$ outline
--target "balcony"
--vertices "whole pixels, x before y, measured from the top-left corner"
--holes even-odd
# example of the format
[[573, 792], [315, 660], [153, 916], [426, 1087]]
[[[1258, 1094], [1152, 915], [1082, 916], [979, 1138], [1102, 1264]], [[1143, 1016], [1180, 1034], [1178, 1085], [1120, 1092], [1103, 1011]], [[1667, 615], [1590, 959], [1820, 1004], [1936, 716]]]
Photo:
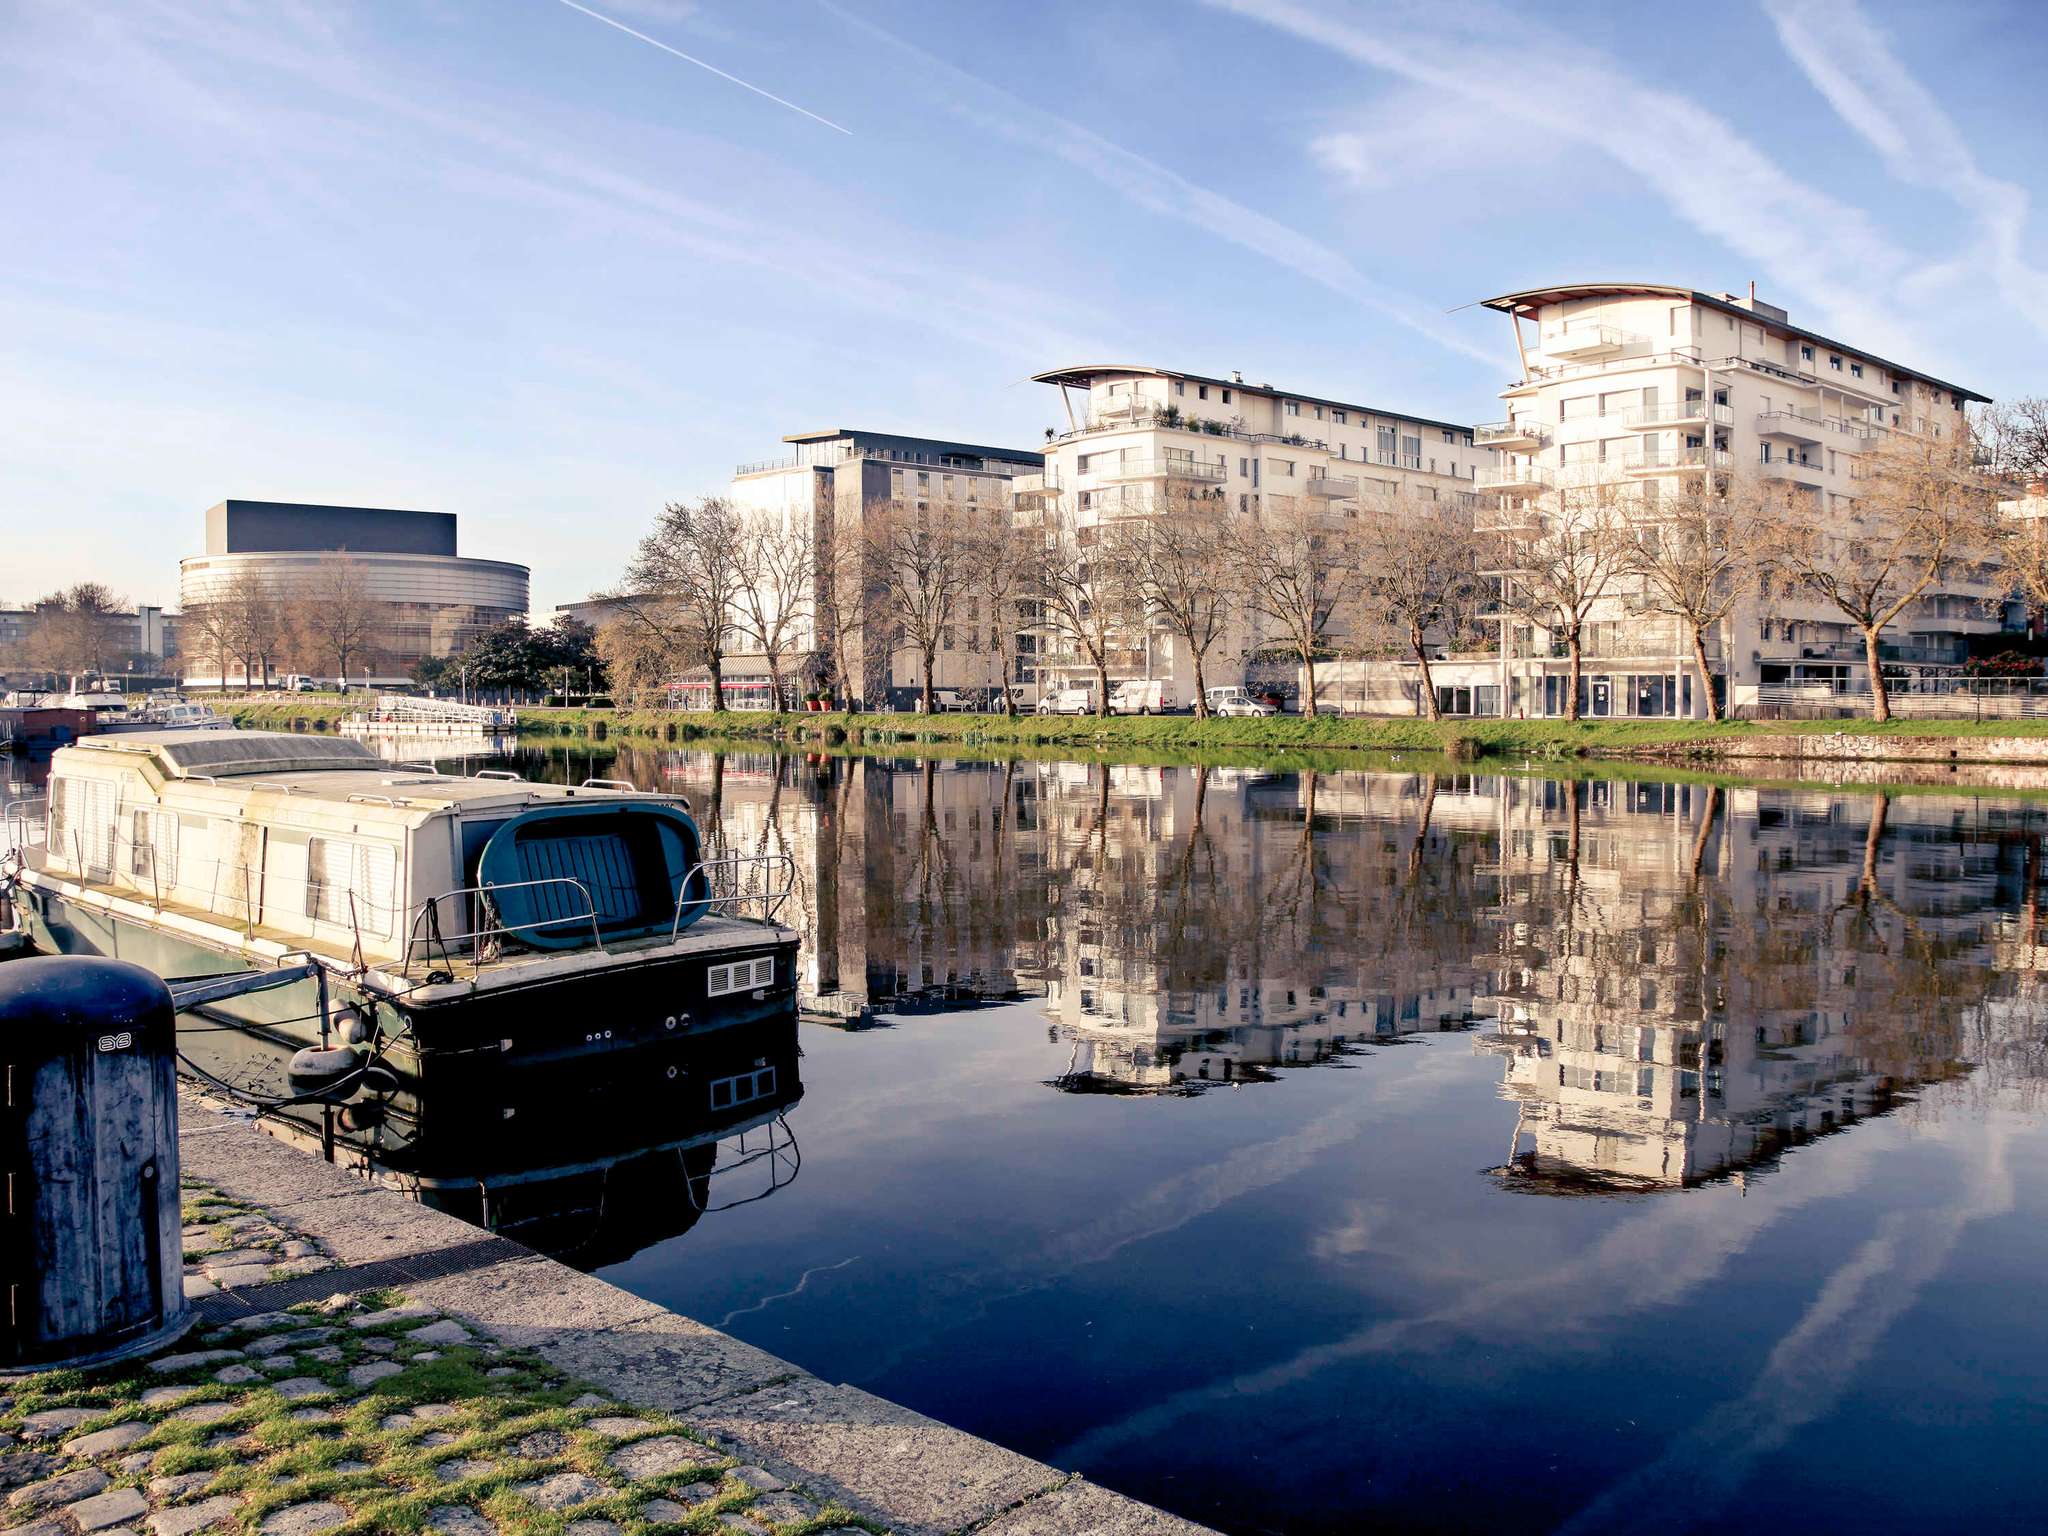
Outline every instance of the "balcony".
[[1614, 355], [1639, 339], [1615, 327], [1599, 324], [1577, 324], [1544, 329], [1541, 339], [1541, 350], [1550, 357], [1565, 359], [1585, 359]]
[[1787, 480], [1799, 483], [1819, 485], [1825, 472], [1825, 464], [1816, 456], [1810, 459], [1776, 458], [1764, 461], [1758, 466], [1766, 476], [1780, 480]]
[[1817, 446], [1823, 441], [1824, 420], [1786, 411], [1771, 411], [1757, 414], [1755, 427], [1761, 436]]
[[1530, 452], [1540, 450], [1548, 440], [1547, 429], [1531, 418], [1526, 417], [1507, 421], [1476, 425], [1473, 432], [1475, 446], [1515, 452]]
[[[1703, 397], [1639, 408], [1624, 414], [1623, 423], [1629, 430], [1644, 431], [1691, 425], [1704, 426], [1708, 419], [1708, 407]], [[1712, 420], [1718, 425], [1733, 426], [1733, 412], [1729, 406], [1718, 404], [1712, 408]]]
[[[1625, 474], [1636, 477], [1689, 473], [1704, 470], [1709, 464], [1708, 450], [1703, 447], [1647, 449], [1641, 453], [1621, 459], [1620, 465]], [[1727, 449], [1715, 449], [1710, 457], [1713, 469], [1725, 471], [1732, 467], [1732, 457]]]
[[1126, 459], [1114, 464], [1090, 466], [1088, 472], [1101, 482], [1122, 482], [1152, 480], [1171, 480], [1210, 483], [1219, 483], [1227, 477], [1227, 466], [1224, 461], [1206, 462], [1184, 457], [1173, 456], [1153, 459]]
[[1541, 495], [1552, 487], [1553, 479], [1550, 470], [1534, 465], [1506, 465], [1479, 469], [1475, 482], [1476, 491], [1518, 498]]
[[1326, 499], [1354, 499], [1359, 494], [1359, 481], [1355, 476], [1311, 476], [1304, 488], [1308, 497]]

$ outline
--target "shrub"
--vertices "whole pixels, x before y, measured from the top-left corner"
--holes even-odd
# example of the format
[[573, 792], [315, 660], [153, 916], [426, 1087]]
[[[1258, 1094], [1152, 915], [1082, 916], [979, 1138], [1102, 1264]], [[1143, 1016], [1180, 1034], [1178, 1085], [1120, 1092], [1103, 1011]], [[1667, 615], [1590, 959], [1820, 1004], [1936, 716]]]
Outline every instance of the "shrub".
[[1485, 744], [1477, 734], [1469, 730], [1455, 728], [1445, 736], [1445, 753], [1453, 762], [1470, 763], [1478, 761], [1485, 753]]

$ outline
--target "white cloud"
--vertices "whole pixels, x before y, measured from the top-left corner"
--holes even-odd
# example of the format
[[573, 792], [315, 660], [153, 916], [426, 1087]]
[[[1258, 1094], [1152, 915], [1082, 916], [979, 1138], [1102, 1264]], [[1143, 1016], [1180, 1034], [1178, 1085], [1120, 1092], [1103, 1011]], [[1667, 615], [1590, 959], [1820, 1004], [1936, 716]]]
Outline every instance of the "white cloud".
[[1975, 217], [1984, 245], [1915, 273], [1908, 281], [1921, 290], [1949, 284], [1988, 264], [2003, 298], [2037, 329], [2048, 335], [2048, 273], [2026, 261], [2023, 247], [2030, 208], [2026, 190], [1986, 173], [1954, 120], [1896, 56], [1887, 37], [1853, 0], [1765, 0], [1765, 6], [1789, 55], [1843, 121], [1871, 145], [1897, 180], [1944, 194]]
[[[1314, 161], [1353, 190], [1366, 194], [1399, 193], [1413, 195], [1445, 185], [1446, 167], [1482, 165], [1499, 158], [1502, 147], [1497, 129], [1461, 100], [1435, 90], [1408, 88], [1395, 90], [1361, 110], [1344, 115], [1333, 127], [1309, 141]], [[1517, 136], [1512, 155], [1524, 175], [1551, 170], [1561, 148], [1553, 138], [1531, 131]], [[1459, 196], [1439, 204], [1482, 217], [1491, 210], [1491, 200], [1484, 196]]]
[[1499, 354], [1473, 345], [1442, 319], [1441, 308], [1375, 280], [1331, 246], [1065, 119], [1032, 106], [1011, 93], [826, 0], [823, 7], [852, 26], [916, 59], [924, 67], [926, 83], [942, 81], [952, 88], [941, 97], [948, 110], [1009, 141], [1052, 155], [1093, 177], [1145, 212], [1183, 222], [1270, 260], [1451, 350], [1497, 369]]
[[[1205, 0], [1462, 104], [1501, 156], [1514, 154], [1531, 130], [1556, 143], [1590, 146], [1625, 166], [1676, 213], [1827, 314], [1829, 321], [1885, 349], [1910, 350], [1894, 307], [1885, 297], [1914, 265], [1861, 210], [1790, 174], [1722, 117], [1678, 93], [1642, 83], [1581, 37], [1563, 38], [1546, 31], [1538, 18], [1485, 8], [1403, 14], [1285, 0]], [[1508, 183], [1501, 195], [1529, 195]]]

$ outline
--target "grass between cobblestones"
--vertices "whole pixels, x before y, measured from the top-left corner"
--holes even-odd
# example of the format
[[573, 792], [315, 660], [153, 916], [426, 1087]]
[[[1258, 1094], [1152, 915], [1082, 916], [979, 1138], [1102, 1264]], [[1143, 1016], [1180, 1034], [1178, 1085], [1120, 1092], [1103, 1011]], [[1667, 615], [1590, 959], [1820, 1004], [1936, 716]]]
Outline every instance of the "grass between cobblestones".
[[[57, 1536], [116, 1506], [106, 1501], [128, 1489], [122, 1525], [155, 1533], [240, 1532], [247, 1536], [438, 1532], [453, 1536], [646, 1536], [678, 1532], [790, 1536], [879, 1529], [836, 1504], [821, 1504], [724, 1452], [679, 1418], [609, 1399], [524, 1352], [500, 1349], [393, 1292], [305, 1305], [192, 1334], [153, 1360], [94, 1371], [58, 1370], [15, 1380], [0, 1398], [0, 1483], [15, 1532]], [[187, 1221], [251, 1208], [188, 1189]], [[97, 1445], [82, 1438], [129, 1423], [147, 1428]]]

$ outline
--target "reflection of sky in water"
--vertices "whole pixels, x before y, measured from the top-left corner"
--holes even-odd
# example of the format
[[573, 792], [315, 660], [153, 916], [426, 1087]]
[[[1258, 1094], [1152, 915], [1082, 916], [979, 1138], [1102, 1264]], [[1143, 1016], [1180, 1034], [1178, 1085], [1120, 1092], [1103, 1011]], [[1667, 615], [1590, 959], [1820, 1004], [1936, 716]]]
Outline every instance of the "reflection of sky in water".
[[2048, 1401], [2048, 1333], [2031, 1301], [2042, 1266], [2040, 1041], [2032, 925], [2047, 814], [2019, 801], [1633, 784], [1057, 765], [814, 764], [623, 754], [597, 769], [681, 788], [737, 847], [792, 852], [815, 1006], [872, 1027], [803, 1026], [802, 1176], [772, 1199], [708, 1219], [603, 1273], [797, 1361], [1232, 1530], [1698, 1528], [1761, 1515], [1898, 1530], [2020, 1517]]

